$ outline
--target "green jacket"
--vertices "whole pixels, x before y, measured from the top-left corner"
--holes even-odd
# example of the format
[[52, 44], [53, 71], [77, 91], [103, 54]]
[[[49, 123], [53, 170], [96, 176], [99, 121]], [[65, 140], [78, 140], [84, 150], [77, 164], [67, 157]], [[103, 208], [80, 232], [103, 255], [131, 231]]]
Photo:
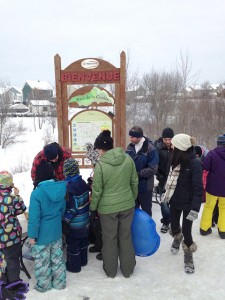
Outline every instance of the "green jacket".
[[92, 198], [90, 206], [90, 210], [94, 211], [98, 209], [98, 212], [102, 214], [106, 214], [118, 212], [126, 210], [135, 207], [135, 199], [137, 198], [138, 188], [138, 178], [135, 165], [133, 161], [130, 156], [126, 154], [122, 148], [115, 148], [108, 151], [103, 155], [101, 157], [95, 167], [93, 180], [92, 193]]

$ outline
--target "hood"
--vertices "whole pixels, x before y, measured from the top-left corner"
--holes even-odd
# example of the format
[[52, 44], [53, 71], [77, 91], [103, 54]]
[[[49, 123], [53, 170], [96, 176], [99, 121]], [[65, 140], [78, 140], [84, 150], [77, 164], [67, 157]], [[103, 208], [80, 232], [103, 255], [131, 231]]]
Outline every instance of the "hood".
[[222, 159], [225, 160], [225, 146], [221, 147], [218, 147], [214, 149], [215, 153]]
[[43, 193], [48, 199], [54, 202], [58, 202], [62, 201], [62, 194], [64, 198], [65, 195], [66, 197], [66, 181], [61, 181], [47, 180], [39, 183], [38, 186], [39, 191]]
[[118, 165], [122, 164], [126, 157], [126, 155], [123, 149], [119, 147], [117, 148], [115, 148], [108, 151], [103, 155], [101, 156], [100, 161], [101, 162], [103, 162], [107, 164], [115, 166]]

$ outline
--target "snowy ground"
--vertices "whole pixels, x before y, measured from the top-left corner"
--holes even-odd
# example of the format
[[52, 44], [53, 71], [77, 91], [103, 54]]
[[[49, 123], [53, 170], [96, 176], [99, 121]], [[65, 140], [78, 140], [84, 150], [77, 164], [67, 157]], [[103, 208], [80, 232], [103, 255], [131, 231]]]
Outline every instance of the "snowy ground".
[[[22, 271], [20, 276], [30, 283], [30, 290], [27, 295], [27, 299], [38, 300], [81, 300], [79, 299], [88, 300], [150, 300], [158, 299], [162, 300], [179, 299], [195, 299], [212, 300], [224, 299], [225, 295], [224, 279], [225, 261], [224, 257], [225, 251], [224, 245], [225, 241], [220, 239], [217, 232], [217, 228], [213, 228], [212, 234], [206, 237], [200, 236], [199, 232], [200, 212], [198, 220], [193, 223], [193, 237], [198, 246], [198, 250], [194, 255], [196, 272], [191, 275], [185, 274], [183, 270], [183, 255], [182, 250], [176, 255], [170, 254], [170, 246], [172, 242], [172, 238], [168, 233], [164, 234], [159, 233], [161, 225], [160, 220], [161, 216], [159, 204], [153, 204], [153, 219], [155, 220], [157, 230], [161, 237], [161, 243], [157, 252], [151, 256], [147, 257], [136, 257], [137, 263], [134, 273], [129, 279], [125, 279], [119, 270], [116, 278], [112, 279], [107, 278], [102, 268], [102, 262], [95, 259], [96, 254], [89, 253], [89, 260], [88, 265], [84, 267], [80, 273], [76, 274], [67, 273], [67, 285], [66, 289], [61, 291], [53, 290], [42, 294], [33, 289], [35, 282], [33, 271], [33, 262], [23, 259], [32, 277], [30, 281]], [[30, 129], [27, 135], [27, 141], [23, 144], [17, 144], [7, 148], [6, 150], [0, 149], [0, 160], [1, 164], [0, 169], [6, 169], [11, 171], [22, 164], [27, 165], [29, 172], [19, 173], [14, 175], [14, 183], [20, 190], [20, 194], [23, 198], [27, 206], [29, 206], [29, 199], [32, 188], [32, 184], [30, 176], [30, 169], [33, 158], [44, 145], [43, 138], [43, 131], [33, 133], [31, 123], [28, 128]], [[89, 169], [81, 172], [85, 180], [91, 172]], [[20, 220], [25, 231], [27, 224], [23, 215]]]
[[[199, 219], [194, 223], [193, 228], [194, 241], [198, 244], [198, 250], [194, 255], [196, 272], [191, 275], [185, 274], [183, 270], [183, 254], [182, 250], [176, 255], [170, 254], [170, 247], [172, 239], [168, 233], [164, 234], [160, 234], [160, 208], [158, 204], [153, 204], [153, 217], [157, 224], [156, 228], [161, 237], [161, 243], [157, 252], [149, 257], [136, 257], [137, 264], [133, 275], [129, 279], [125, 279], [119, 270], [116, 278], [112, 279], [107, 278], [102, 268], [102, 262], [95, 259], [96, 254], [89, 253], [89, 258], [88, 265], [84, 267], [80, 273], [74, 274], [67, 272], [67, 288], [62, 291], [52, 290], [44, 294], [42, 294], [33, 289], [35, 281], [33, 273], [33, 262], [24, 259], [25, 264], [32, 276], [30, 283], [30, 291], [27, 296], [27, 299], [43, 300], [46, 299], [63, 300], [72, 299], [77, 300], [81, 299], [102, 300], [108, 299], [115, 300], [169, 299], [202, 299], [206, 300], [217, 299], [224, 299], [225, 292], [224, 281], [224, 277], [225, 261], [223, 257], [224, 249], [224, 241], [219, 238], [217, 233], [217, 229], [213, 227], [213, 232], [210, 236], [204, 237], [200, 236], [199, 231]], [[26, 275], [22, 271], [21, 276], [24, 280], [27, 280]]]

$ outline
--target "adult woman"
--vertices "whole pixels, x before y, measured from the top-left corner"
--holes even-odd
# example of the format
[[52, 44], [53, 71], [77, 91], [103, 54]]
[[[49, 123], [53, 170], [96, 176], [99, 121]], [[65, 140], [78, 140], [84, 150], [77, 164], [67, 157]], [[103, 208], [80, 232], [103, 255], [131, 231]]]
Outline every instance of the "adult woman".
[[[174, 240], [171, 247], [171, 252], [174, 254], [178, 253], [182, 239], [183, 241], [182, 246], [184, 253], [184, 269], [186, 273], [194, 273], [193, 252], [197, 251], [197, 246], [192, 238], [192, 226], [193, 220], [197, 219], [202, 201], [203, 186], [202, 185], [202, 167], [200, 162], [195, 156], [195, 152], [193, 146], [195, 139], [186, 134], [177, 134], [172, 139], [172, 144], [174, 148], [171, 170], [167, 180], [165, 198], [164, 196], [165, 201], [169, 201], [170, 205], [171, 219], [171, 227], [170, 234], [173, 236]], [[180, 220], [182, 212], [183, 214], [182, 226], [180, 226]]]

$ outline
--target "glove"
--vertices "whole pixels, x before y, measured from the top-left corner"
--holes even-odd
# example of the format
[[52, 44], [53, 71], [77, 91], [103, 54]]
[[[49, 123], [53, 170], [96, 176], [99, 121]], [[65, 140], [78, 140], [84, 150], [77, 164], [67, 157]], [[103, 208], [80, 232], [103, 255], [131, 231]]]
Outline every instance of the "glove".
[[198, 217], [198, 212], [194, 211], [195, 210], [190, 210], [190, 211], [187, 217], [185, 218], [188, 220], [193, 221], [197, 219]]
[[93, 223], [94, 222], [97, 217], [98, 219], [98, 215], [97, 210], [93, 211], [90, 211], [89, 214], [90, 222]]
[[1, 284], [0, 289], [0, 299], [19, 300], [27, 299], [25, 298], [27, 297], [23, 294], [26, 293], [29, 291], [29, 284], [22, 281], [23, 280], [19, 280], [9, 284]]

